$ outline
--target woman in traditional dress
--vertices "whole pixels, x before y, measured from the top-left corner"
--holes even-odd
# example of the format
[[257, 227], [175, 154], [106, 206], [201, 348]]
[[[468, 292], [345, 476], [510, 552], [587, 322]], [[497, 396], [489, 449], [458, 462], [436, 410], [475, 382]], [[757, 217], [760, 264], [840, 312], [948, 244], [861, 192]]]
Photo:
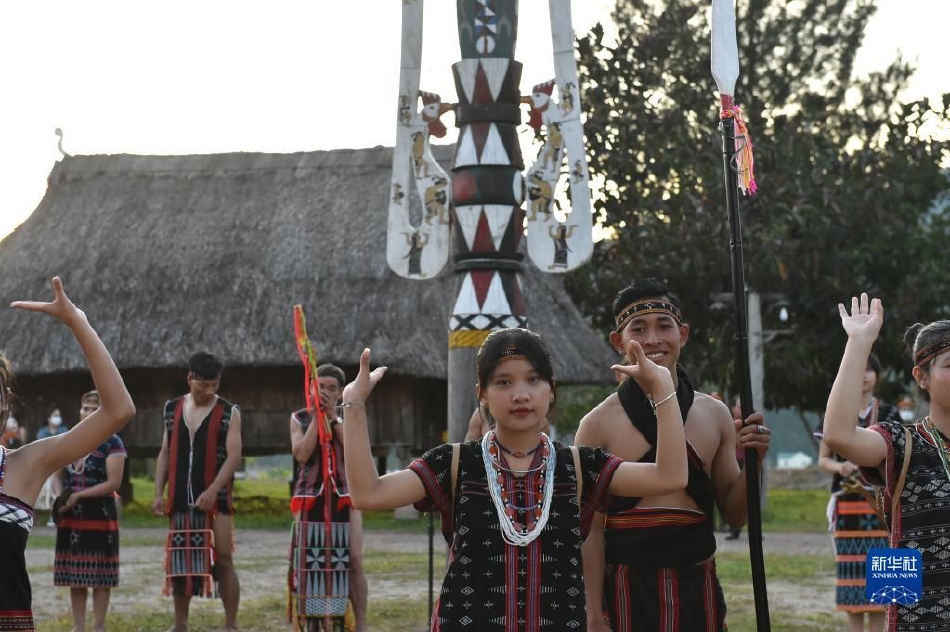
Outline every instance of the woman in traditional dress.
[[[119, 584], [119, 528], [115, 493], [121, 484], [126, 455], [124, 444], [118, 435], [113, 435], [86, 457], [68, 465], [57, 474], [54, 485], [58, 495], [68, 491], [68, 497], [59, 510], [54, 566], [54, 586], [69, 586], [74, 623], [73, 632], [84, 632], [88, 589], [92, 589], [95, 632], [104, 632], [106, 615], [112, 588]], [[80, 422], [99, 408], [100, 400], [97, 390], [81, 396]]]
[[[863, 485], [857, 465], [834, 453], [825, 441], [821, 441], [818, 466], [833, 475], [828, 513], [830, 529], [833, 534], [837, 568], [836, 609], [847, 612], [850, 632], [883, 632], [885, 622], [885, 610], [883, 606], [870, 603], [866, 596], [866, 555], [870, 549], [887, 547], [887, 527], [879, 521], [875, 509], [867, 502], [867, 493], [858, 488]], [[866, 428], [880, 422], [902, 423], [897, 407], [879, 401], [874, 395], [881, 368], [879, 360], [872, 354], [868, 358], [863, 376], [860, 406], [856, 422], [859, 427]], [[821, 434], [824, 420], [817, 431]], [[867, 628], [865, 628], [865, 614], [867, 614]]]
[[[938, 321], [925, 326], [918, 324], [906, 330], [905, 339], [914, 359], [913, 376], [926, 399], [930, 400], [930, 414], [906, 429], [899, 421], [879, 421], [865, 429], [852, 422], [861, 409], [863, 380], [868, 357], [882, 325], [884, 312], [880, 299], [869, 300], [865, 293], [851, 300], [850, 314], [843, 304], [839, 306], [842, 324], [848, 336], [840, 367], [829, 397], [824, 426], [824, 440], [831, 450], [858, 466], [867, 480], [885, 488], [885, 505], [890, 508], [893, 493], [899, 489], [896, 511], [891, 517], [890, 546], [918, 549], [923, 557], [923, 594], [916, 603], [888, 605], [888, 630], [946, 630], [950, 619], [950, 574], [946, 569], [946, 500], [950, 492], [950, 466], [948, 440], [950, 433], [950, 321]], [[901, 475], [906, 452], [910, 454], [905, 479]]]
[[496, 423], [478, 442], [437, 446], [403, 470], [378, 478], [367, 432], [367, 400], [386, 368], [369, 369], [370, 349], [361, 354], [359, 375], [343, 392], [346, 469], [352, 500], [357, 507], [371, 509], [393, 508], [413, 503], [421, 510], [435, 510], [441, 513], [443, 534], [451, 546], [449, 566], [432, 623], [432, 630], [524, 630], [571, 631], [584, 628], [586, 619], [580, 548], [595, 511], [604, 511], [612, 495], [658, 495], [684, 489], [688, 477], [683, 425], [670, 372], [649, 360], [635, 341], [628, 350], [637, 363], [615, 368], [636, 380], [654, 403], [658, 432], [656, 463], [627, 463], [599, 448], [565, 448], [539, 431], [557, 394], [549, 352], [539, 336], [524, 329], [501, 329], [490, 334], [477, 353], [477, 397]]
[[[33, 522], [33, 505], [48, 477], [68, 464], [82, 458], [123, 427], [135, 412], [133, 402], [111, 357], [84, 314], [67, 298], [59, 277], [53, 277], [54, 300], [50, 303], [14, 301], [12, 307], [47, 314], [60, 321], [70, 329], [85, 356], [93, 380], [100, 394], [101, 407], [68, 433], [35, 441], [15, 450], [8, 450], [0, 445], [0, 569], [0, 630], [21, 632], [34, 630], [31, 606], [31, 588], [26, 569], [24, 550]], [[12, 396], [9, 386], [11, 377], [9, 363], [0, 355], [0, 418], [4, 418]]]

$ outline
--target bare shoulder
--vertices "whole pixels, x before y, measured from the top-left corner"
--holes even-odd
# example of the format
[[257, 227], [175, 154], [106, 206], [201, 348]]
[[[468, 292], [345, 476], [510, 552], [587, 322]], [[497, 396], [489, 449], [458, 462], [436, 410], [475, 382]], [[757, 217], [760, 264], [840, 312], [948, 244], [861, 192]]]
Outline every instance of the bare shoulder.
[[727, 406], [721, 401], [707, 394], [696, 391], [694, 399], [693, 406], [689, 413], [692, 418], [694, 410], [704, 418], [716, 423], [725, 427], [732, 431], [733, 429], [733, 421], [732, 414]]
[[581, 419], [575, 439], [575, 443], [582, 445], [603, 445], [610, 428], [623, 413], [623, 410], [617, 395], [613, 393], [595, 407]]

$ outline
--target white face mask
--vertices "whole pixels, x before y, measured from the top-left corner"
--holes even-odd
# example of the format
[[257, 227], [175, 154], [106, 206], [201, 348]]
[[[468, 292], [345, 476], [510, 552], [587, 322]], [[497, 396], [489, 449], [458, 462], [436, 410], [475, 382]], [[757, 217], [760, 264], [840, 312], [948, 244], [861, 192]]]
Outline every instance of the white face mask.
[[914, 420], [915, 416], [914, 411], [909, 409], [903, 409], [899, 411], [899, 415], [903, 421], [908, 422]]
[[50, 424], [55, 427], [57, 427], [61, 425], [63, 420], [61, 416], [52, 416], [50, 419]]

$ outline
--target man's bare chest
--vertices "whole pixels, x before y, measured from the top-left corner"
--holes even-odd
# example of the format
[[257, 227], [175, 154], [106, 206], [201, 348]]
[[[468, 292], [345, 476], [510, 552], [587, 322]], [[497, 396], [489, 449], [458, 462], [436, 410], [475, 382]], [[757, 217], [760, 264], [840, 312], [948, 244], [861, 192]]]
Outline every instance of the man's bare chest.
[[[684, 426], [687, 441], [701, 459], [705, 470], [709, 471], [709, 465], [713, 460], [720, 446], [722, 438], [715, 423], [706, 417], [698, 414], [690, 414]], [[607, 450], [626, 461], [640, 461], [649, 453], [652, 447], [641, 432], [624, 416], [620, 423], [616, 423], [612, 429], [610, 439], [605, 446]]]

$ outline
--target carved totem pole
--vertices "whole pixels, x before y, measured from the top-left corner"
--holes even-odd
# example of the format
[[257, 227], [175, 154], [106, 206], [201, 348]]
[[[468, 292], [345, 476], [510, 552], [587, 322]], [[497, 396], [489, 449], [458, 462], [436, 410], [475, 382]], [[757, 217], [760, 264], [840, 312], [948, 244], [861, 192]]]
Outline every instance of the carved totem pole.
[[[585, 153], [569, 0], [550, 0], [549, 5], [556, 78], [536, 85], [529, 98], [520, 95], [522, 65], [514, 59], [518, 22], [518, 0], [456, 0], [461, 60], [452, 66], [459, 103], [444, 105], [438, 95], [419, 91], [422, 42], [423, 0], [403, 0], [402, 51], [395, 151], [389, 205], [387, 259], [391, 269], [405, 278], [426, 279], [440, 274], [448, 263], [454, 223], [453, 271], [460, 279], [449, 325], [449, 441], [461, 440], [475, 405], [475, 353], [492, 329], [527, 326], [528, 318], [521, 282], [524, 258], [518, 247], [527, 226], [527, 253], [540, 270], [557, 273], [571, 271], [589, 260], [592, 250], [592, 221], [588, 170]], [[437, 164], [430, 151], [429, 136], [446, 134], [439, 116], [452, 109], [459, 129], [451, 177]], [[526, 174], [517, 132], [522, 120], [522, 104], [530, 105], [530, 125], [545, 135], [538, 157]], [[561, 203], [558, 186], [565, 176], [572, 209]], [[527, 217], [522, 205], [528, 197]]]

